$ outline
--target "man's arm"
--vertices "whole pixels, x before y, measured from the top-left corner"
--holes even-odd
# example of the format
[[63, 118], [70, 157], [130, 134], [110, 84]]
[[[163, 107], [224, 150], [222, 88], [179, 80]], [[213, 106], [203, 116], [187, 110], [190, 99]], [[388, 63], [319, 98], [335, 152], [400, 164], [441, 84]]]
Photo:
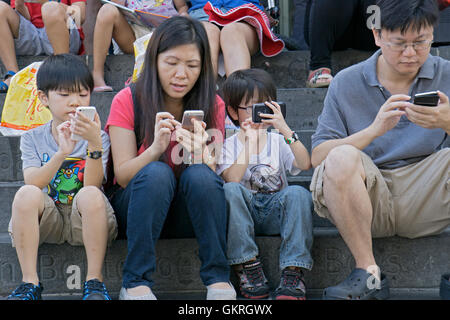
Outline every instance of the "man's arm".
[[415, 105], [410, 103], [408, 107], [405, 109], [408, 119], [412, 122], [424, 128], [431, 129], [435, 129], [439, 128], [444, 130], [448, 134], [450, 135], [450, 106], [449, 99], [447, 95], [439, 91], [440, 102], [438, 106], [434, 107], [428, 107]]
[[340, 145], [348, 144], [362, 150], [368, 146], [374, 139], [383, 135], [397, 125], [402, 115], [406, 114], [404, 110], [411, 103], [407, 102], [410, 98], [408, 95], [392, 95], [380, 109], [375, 119], [369, 127], [342, 139], [331, 139], [320, 144], [312, 150], [312, 163], [313, 167], [317, 167], [327, 156], [332, 149]]

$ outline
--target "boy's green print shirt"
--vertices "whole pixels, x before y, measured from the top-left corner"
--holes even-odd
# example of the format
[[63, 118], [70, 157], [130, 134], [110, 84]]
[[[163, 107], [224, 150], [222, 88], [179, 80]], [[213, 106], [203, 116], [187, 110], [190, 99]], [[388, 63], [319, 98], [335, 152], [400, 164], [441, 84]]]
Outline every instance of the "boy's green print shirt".
[[[72, 201], [76, 194], [83, 186], [84, 176], [84, 172], [86, 161], [86, 150], [88, 144], [86, 140], [81, 140], [76, 144], [72, 153], [65, 160], [47, 187], [43, 188], [43, 192], [47, 193], [53, 200], [57, 204], [67, 204], [71, 205]], [[51, 121], [46, 124], [25, 132], [21, 137], [20, 145], [23, 170], [30, 167], [41, 167], [45, 165], [58, 150], [58, 146], [51, 133]], [[102, 159], [104, 174], [106, 173], [106, 165], [108, 160], [110, 145], [109, 136], [103, 131], [101, 131], [103, 151]]]
[[79, 158], [66, 158], [62, 165], [48, 186], [48, 194], [53, 200], [56, 204], [72, 204], [73, 199], [78, 191], [83, 187], [83, 182], [84, 172], [86, 160]]

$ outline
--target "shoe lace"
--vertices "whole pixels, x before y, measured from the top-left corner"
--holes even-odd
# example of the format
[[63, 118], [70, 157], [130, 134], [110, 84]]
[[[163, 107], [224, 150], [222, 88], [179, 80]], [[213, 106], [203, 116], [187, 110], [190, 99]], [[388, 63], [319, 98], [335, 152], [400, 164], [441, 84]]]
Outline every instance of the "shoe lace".
[[22, 283], [18, 288], [14, 290], [10, 296], [15, 297], [21, 298], [27, 300], [36, 300], [37, 298], [35, 294], [35, 285], [31, 283]]
[[284, 272], [283, 273], [283, 286], [290, 288], [291, 288], [304, 291], [303, 286], [303, 275], [301, 271], [300, 272], [292, 271], [286, 271]]
[[264, 285], [265, 281], [266, 281], [262, 268], [260, 264], [257, 265], [253, 267], [245, 268], [244, 267], [244, 272], [249, 282], [249, 284], [257, 286], [259, 285], [260, 286]]
[[93, 293], [99, 293], [103, 295], [109, 300], [110, 300], [110, 298], [105, 286], [104, 285], [103, 283], [99, 281], [94, 279], [95, 280], [90, 280], [85, 282], [84, 287], [84, 296], [86, 296]]

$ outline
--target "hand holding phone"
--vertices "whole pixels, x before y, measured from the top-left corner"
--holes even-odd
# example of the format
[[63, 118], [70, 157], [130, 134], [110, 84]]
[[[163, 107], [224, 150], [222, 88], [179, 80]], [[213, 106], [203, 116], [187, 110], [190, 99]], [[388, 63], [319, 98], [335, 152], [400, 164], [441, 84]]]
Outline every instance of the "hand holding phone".
[[[94, 119], [96, 112], [96, 108], [93, 106], [80, 106], [76, 108], [77, 114], [80, 113], [81, 113], [89, 119], [89, 120], [94, 121]], [[82, 137], [76, 134], [72, 133], [71, 135], [71, 139], [75, 141], [78, 141], [83, 139]], [[76, 115], [75, 120], [77, 119], [77, 116]]]
[[415, 95], [413, 103], [416, 105], [426, 106], [433, 107], [438, 105], [439, 101], [439, 96], [437, 91], [432, 91], [430, 92], [420, 93]]
[[203, 121], [204, 117], [204, 112], [201, 110], [186, 110], [183, 115], [182, 122], [182, 128], [183, 128], [190, 131], [194, 131], [194, 124], [192, 123], [192, 119], [196, 119], [198, 121]]
[[[268, 106], [264, 103], [258, 103], [253, 105], [252, 110], [252, 121], [255, 123], [261, 123], [262, 118], [263, 119], [260, 115], [261, 114], [274, 114], [273, 110]], [[281, 112], [283, 116], [283, 118], [286, 118], [286, 104], [283, 102], [277, 102], [281, 109]]]

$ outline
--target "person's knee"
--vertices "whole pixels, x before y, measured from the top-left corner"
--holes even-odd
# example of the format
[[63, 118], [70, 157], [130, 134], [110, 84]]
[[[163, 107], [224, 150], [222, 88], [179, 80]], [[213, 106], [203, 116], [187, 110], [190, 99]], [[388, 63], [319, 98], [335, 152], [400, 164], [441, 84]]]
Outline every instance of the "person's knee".
[[142, 168], [135, 176], [135, 180], [139, 180], [140, 182], [144, 182], [148, 183], [152, 185], [161, 186], [167, 183], [169, 180], [174, 179], [174, 175], [172, 169], [165, 163], [158, 161], [153, 161]]
[[64, 7], [58, 2], [50, 1], [52, 2], [46, 2], [46, 3], [42, 5], [41, 10], [42, 17], [44, 24], [44, 25], [49, 23], [60, 22], [65, 22], [66, 20], [66, 12]]
[[11, 10], [13, 10], [8, 4], [2, 1], [0, 1], [0, 16], [2, 19], [6, 18], [7, 14], [11, 12]]
[[115, 21], [115, 20], [120, 14], [119, 10], [115, 6], [108, 4], [104, 4], [100, 9], [97, 15], [97, 21], [100, 22], [107, 23], [105, 22], [111, 23]]
[[287, 187], [287, 198], [290, 199], [297, 199], [302, 202], [312, 203], [312, 197], [310, 191], [309, 191], [303, 187], [298, 185], [291, 185]]
[[12, 204], [13, 214], [23, 214], [34, 213], [35, 209], [39, 207], [42, 200], [43, 192], [37, 187], [33, 185], [23, 185], [16, 193]]
[[103, 195], [102, 191], [98, 188], [94, 186], [87, 186], [80, 189], [77, 194], [77, 206], [80, 210], [84, 211], [95, 212], [104, 212], [105, 204], [103, 199]]
[[231, 45], [235, 44], [240, 34], [239, 26], [235, 23], [231, 23], [223, 27], [221, 31], [220, 32], [220, 43], [222, 47], [224, 46]]
[[233, 182], [229, 182], [224, 184], [224, 189], [226, 196], [234, 197], [237, 195], [241, 194], [241, 187], [240, 183]]
[[330, 151], [325, 161], [325, 170], [324, 179], [339, 184], [348, 182], [350, 177], [356, 174], [361, 174], [360, 169], [361, 160], [361, 156], [360, 151], [356, 148], [352, 146], [348, 145], [343, 145], [334, 148]]

